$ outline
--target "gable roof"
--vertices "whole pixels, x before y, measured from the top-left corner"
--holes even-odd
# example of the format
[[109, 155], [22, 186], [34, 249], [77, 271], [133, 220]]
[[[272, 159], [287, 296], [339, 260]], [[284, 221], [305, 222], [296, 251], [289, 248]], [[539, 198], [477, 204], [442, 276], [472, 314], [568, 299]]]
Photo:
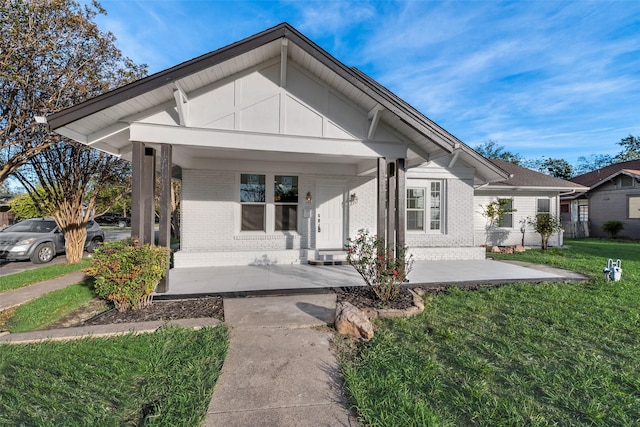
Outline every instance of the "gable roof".
[[632, 160], [630, 161], [622, 162], [610, 165], [600, 169], [577, 176], [571, 179], [571, 181], [591, 188], [595, 187], [617, 175], [622, 171], [625, 170], [633, 174], [640, 170], [640, 160]]
[[524, 189], [534, 189], [564, 191], [576, 191], [583, 192], [589, 189], [582, 185], [566, 180], [558, 178], [535, 171], [503, 160], [491, 159], [490, 161], [503, 170], [509, 173], [510, 177], [505, 180], [498, 182], [491, 183], [485, 188]]
[[[506, 179], [507, 174], [387, 89], [360, 71], [346, 66], [288, 24], [283, 23], [262, 32], [111, 91], [51, 115], [47, 118], [50, 128], [60, 134], [91, 146], [118, 154], [127, 152], [125, 145], [128, 141], [122, 134], [127, 128], [126, 120], [145, 110], [173, 100], [175, 89], [194, 91], [268, 60], [286, 55], [327, 83], [332, 85], [366, 111], [381, 110], [381, 120], [407, 137], [409, 150], [424, 161], [455, 153], [463, 161], [476, 168], [478, 181], [489, 182]], [[120, 144], [114, 148], [107, 143], [117, 134], [121, 136]]]

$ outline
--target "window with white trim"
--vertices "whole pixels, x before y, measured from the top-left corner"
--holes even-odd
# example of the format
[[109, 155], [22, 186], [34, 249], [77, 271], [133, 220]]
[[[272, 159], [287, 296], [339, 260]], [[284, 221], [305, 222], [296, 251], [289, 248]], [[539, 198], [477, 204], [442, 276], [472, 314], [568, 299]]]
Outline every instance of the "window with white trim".
[[[508, 228], [513, 228], [513, 212], [509, 212], [504, 214], [499, 222], [499, 227]], [[513, 210], [513, 199], [511, 198], [509, 199], [498, 199], [501, 200], [505, 200], [508, 202], [504, 204], [503, 209], [506, 210]]]
[[275, 226], [275, 231], [297, 231], [298, 189], [298, 177], [294, 176], [276, 175], [274, 181]]
[[406, 227], [408, 231], [442, 231], [442, 181], [428, 181], [426, 187], [408, 187], [406, 201]]
[[551, 213], [550, 206], [550, 199], [548, 198], [539, 198], [541, 199], [537, 199], [537, 214], [549, 214]]
[[640, 218], [640, 196], [629, 196], [628, 199], [628, 218], [633, 219], [635, 219]]
[[241, 174], [240, 183], [241, 221], [241, 231], [265, 231], [266, 190], [265, 181], [265, 175], [257, 174]]

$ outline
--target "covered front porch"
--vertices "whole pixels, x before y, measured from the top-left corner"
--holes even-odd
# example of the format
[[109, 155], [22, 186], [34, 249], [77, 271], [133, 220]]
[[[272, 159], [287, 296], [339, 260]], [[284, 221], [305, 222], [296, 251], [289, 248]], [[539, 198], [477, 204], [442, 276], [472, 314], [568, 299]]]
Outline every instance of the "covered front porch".
[[[319, 291], [337, 287], [363, 286], [364, 282], [354, 268], [348, 265], [320, 266], [285, 264], [230, 266], [174, 269], [170, 271], [171, 286], [165, 295], [234, 294], [279, 291]], [[578, 273], [537, 265], [491, 260], [452, 260], [450, 261], [416, 261], [409, 276], [409, 286], [433, 286], [527, 282], [581, 280], [586, 279]]]

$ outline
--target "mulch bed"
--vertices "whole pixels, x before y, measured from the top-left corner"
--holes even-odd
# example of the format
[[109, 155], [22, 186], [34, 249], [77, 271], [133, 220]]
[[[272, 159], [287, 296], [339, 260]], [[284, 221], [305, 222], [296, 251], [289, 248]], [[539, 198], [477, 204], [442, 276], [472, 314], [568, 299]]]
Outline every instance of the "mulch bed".
[[224, 315], [222, 298], [218, 297], [207, 297], [203, 298], [194, 298], [175, 300], [154, 300], [150, 306], [137, 310], [129, 310], [122, 312], [112, 309], [88, 320], [84, 321], [84, 325], [95, 325], [136, 322], [153, 321], [165, 321], [181, 319], [211, 317], [224, 321]]

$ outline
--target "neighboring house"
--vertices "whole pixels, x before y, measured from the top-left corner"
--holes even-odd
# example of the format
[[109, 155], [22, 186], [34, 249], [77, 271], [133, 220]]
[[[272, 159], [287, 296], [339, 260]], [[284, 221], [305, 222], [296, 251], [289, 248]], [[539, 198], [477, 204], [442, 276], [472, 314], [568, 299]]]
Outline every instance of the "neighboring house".
[[614, 220], [621, 221], [624, 225], [624, 229], [617, 236], [635, 239], [640, 239], [640, 159], [615, 164], [572, 178], [572, 182], [583, 185], [589, 188], [588, 192], [572, 197], [563, 197], [562, 201], [565, 213], [572, 221], [577, 222], [577, 227], [582, 232], [581, 236], [610, 237], [601, 227], [605, 222]]
[[[564, 195], [581, 194], [589, 189], [576, 183], [546, 175], [502, 160], [490, 160], [497, 166], [511, 175], [508, 179], [478, 187], [475, 191], [475, 202], [476, 208], [474, 220], [476, 241], [482, 243], [486, 240], [489, 245], [505, 246], [522, 244], [524, 231], [524, 246], [539, 246], [541, 242], [541, 236], [527, 222], [538, 214], [545, 213], [550, 214], [557, 218], [561, 218], [560, 205], [560, 197]], [[515, 210], [511, 213], [506, 215], [501, 226], [493, 227], [488, 230], [486, 217], [482, 215], [483, 208], [498, 198], [511, 200], [507, 207]], [[563, 246], [563, 231], [549, 238], [549, 246]]]
[[408, 245], [416, 259], [484, 259], [484, 250], [474, 238], [474, 187], [505, 180], [509, 175], [357, 69], [345, 66], [286, 23], [49, 116], [49, 127], [57, 133], [132, 161], [133, 187], [132, 232], [143, 242], [152, 241], [154, 173], [161, 174], [160, 244], [168, 243], [169, 175], [182, 178], [180, 251], [174, 255], [174, 268], [280, 263], [302, 263], [326, 256], [323, 251], [340, 250], [363, 227], [395, 243]]

